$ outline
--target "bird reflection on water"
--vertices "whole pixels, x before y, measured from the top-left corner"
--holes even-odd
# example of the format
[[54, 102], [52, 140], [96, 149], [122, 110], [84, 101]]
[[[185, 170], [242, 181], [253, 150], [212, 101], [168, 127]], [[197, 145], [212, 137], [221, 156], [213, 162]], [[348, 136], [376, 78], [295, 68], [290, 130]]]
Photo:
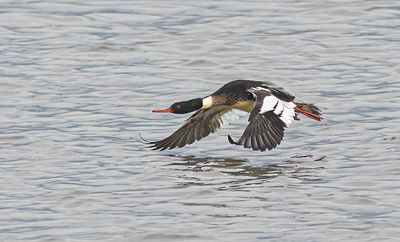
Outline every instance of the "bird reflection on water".
[[315, 167], [310, 167], [305, 163], [308, 161], [321, 161], [326, 157], [324, 156], [315, 158], [311, 155], [304, 155], [302, 156], [294, 156], [289, 159], [278, 164], [269, 164], [265, 166], [256, 166], [248, 164], [250, 160], [244, 159], [240, 159], [228, 157], [207, 157], [185, 156], [172, 156], [182, 160], [182, 162], [176, 162], [169, 165], [172, 166], [183, 166], [188, 170], [202, 172], [212, 171], [211, 170], [235, 176], [243, 176], [252, 179], [272, 179], [281, 176], [286, 176], [304, 181], [305, 182], [316, 182], [320, 183], [324, 181], [319, 177], [317, 175], [317, 171], [325, 168], [321, 166]]

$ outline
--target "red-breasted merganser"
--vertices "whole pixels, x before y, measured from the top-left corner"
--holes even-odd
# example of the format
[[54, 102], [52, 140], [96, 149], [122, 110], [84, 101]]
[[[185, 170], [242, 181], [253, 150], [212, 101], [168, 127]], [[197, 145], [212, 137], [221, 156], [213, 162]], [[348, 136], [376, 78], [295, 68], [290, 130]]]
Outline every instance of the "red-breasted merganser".
[[162, 150], [185, 146], [201, 139], [216, 131], [221, 126], [222, 120], [222, 116], [233, 109], [237, 109], [251, 113], [248, 119], [249, 123], [243, 134], [238, 141], [234, 141], [228, 134], [228, 139], [231, 144], [239, 145], [261, 151], [270, 150], [276, 147], [281, 141], [283, 137], [285, 129], [291, 124], [293, 120], [299, 120], [296, 113], [300, 113], [310, 118], [318, 121], [322, 120], [321, 114], [319, 108], [312, 104], [300, 103], [294, 102], [295, 96], [285, 89], [270, 82], [266, 82], [247, 80], [236, 80], [226, 84], [212, 94], [203, 98], [198, 98], [174, 103], [168, 109], [154, 110], [152, 112], [164, 112], [180, 114], [188, 113], [196, 111], [181, 127], [168, 137], [162, 140], [154, 142], [149, 142], [152, 148], [156, 150]]

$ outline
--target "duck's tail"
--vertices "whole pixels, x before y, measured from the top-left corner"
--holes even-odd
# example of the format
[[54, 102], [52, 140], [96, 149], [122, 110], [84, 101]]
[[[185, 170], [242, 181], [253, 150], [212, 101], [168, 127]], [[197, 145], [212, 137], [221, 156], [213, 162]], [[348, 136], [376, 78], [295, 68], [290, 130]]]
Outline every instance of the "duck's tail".
[[310, 118], [315, 120], [320, 121], [323, 119], [321, 115], [321, 110], [313, 104], [302, 103], [292, 102], [296, 104], [295, 111], [295, 112], [300, 113]]

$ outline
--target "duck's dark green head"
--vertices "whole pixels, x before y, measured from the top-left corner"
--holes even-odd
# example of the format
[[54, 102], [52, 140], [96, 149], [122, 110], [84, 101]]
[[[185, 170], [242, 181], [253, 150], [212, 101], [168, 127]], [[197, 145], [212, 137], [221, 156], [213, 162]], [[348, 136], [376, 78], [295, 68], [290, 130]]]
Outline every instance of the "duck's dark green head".
[[202, 108], [203, 105], [202, 98], [195, 98], [197, 99], [193, 99], [186, 101], [177, 102], [173, 104], [168, 108], [167, 109], [153, 110], [153, 112], [163, 112], [179, 114], [189, 113], [197, 110]]

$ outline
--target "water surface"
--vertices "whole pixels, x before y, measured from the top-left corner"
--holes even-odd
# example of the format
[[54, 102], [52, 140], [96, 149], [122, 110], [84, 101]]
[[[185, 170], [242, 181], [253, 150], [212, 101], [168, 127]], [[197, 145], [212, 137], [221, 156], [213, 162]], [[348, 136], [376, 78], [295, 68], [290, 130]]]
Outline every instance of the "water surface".
[[[4, 1], [0, 3], [0, 195], [0, 241], [396, 241], [400, 235], [400, 170], [398, 163], [400, 156], [400, 58], [400, 3], [396, 1], [234, 1], [86, 1]], [[163, 152], [153, 151], [138, 141], [139, 132], [147, 139], [155, 140], [164, 138], [176, 129], [189, 115], [151, 114], [153, 108], [165, 108], [176, 101], [205, 96], [229, 81], [240, 78], [273, 81], [291, 90], [299, 100], [316, 103], [323, 109], [325, 121], [321, 123], [304, 118], [288, 128], [283, 142], [277, 149], [262, 153], [230, 145], [227, 140], [228, 133], [237, 138], [244, 131], [247, 117], [235, 120], [215, 134], [186, 148]]]

